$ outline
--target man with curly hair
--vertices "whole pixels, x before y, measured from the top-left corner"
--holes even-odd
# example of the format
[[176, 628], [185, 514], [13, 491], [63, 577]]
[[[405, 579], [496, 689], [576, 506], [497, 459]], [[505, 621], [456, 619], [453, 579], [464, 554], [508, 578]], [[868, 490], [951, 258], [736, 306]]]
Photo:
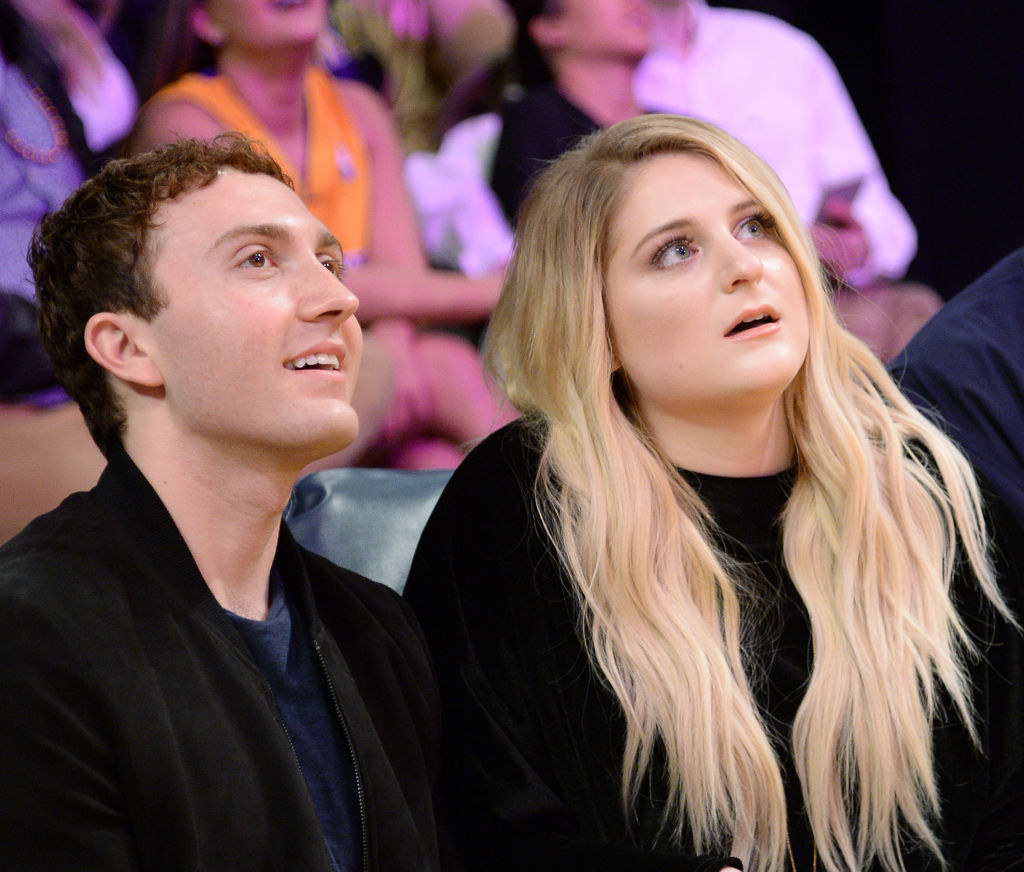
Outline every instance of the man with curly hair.
[[399, 597], [300, 548], [280, 517], [300, 469], [351, 442], [359, 426], [350, 402], [362, 352], [355, 297], [342, 283], [343, 253], [334, 236], [306, 209], [275, 161], [245, 139], [232, 137], [210, 144], [186, 141], [127, 160], [112, 162], [40, 223], [30, 255], [40, 300], [42, 336], [59, 379], [78, 404], [108, 464], [96, 488], [74, 495], [0, 549], [0, 793], [5, 799], [0, 834], [0, 868], [100, 870], [416, 870], [442, 867], [432, 796], [438, 723], [431, 668], [416, 625]]

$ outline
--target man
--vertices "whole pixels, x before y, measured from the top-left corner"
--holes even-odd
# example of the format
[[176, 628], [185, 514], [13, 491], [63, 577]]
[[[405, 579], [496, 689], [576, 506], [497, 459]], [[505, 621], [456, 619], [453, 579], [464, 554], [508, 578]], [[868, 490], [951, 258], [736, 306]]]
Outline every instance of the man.
[[639, 114], [641, 109], [634, 98], [632, 82], [637, 68], [649, 47], [649, 22], [645, 0], [515, 0], [511, 5], [518, 21], [516, 59], [525, 90], [518, 98], [506, 102], [501, 111], [502, 122], [489, 180], [508, 220], [514, 222], [531, 183], [540, 170], [586, 135]]
[[1024, 332], [1024, 247], [1011, 253], [951, 299], [930, 322], [926, 324], [890, 366], [891, 374], [909, 398], [936, 419], [960, 446], [991, 487], [1024, 524]]
[[362, 352], [355, 297], [341, 281], [343, 254], [333, 235], [308, 212], [274, 161], [241, 138], [210, 144], [186, 141], [106, 167], [40, 224], [30, 256], [41, 303], [42, 335], [58, 376], [76, 401], [108, 463], [95, 489], [74, 495], [0, 549], [0, 793], [4, 798], [0, 869], [150, 870], [416, 870], [441, 867], [432, 796], [438, 723], [431, 667], [414, 622], [399, 597], [298, 547], [280, 519], [299, 470], [354, 439], [358, 424], [350, 402]]

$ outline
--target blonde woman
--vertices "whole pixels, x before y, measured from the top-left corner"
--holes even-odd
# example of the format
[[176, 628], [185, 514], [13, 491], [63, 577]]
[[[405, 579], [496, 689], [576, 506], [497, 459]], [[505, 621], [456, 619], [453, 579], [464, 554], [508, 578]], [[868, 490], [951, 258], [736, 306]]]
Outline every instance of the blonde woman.
[[875, 356], [836, 322], [809, 237], [776, 175], [755, 155], [713, 125], [653, 114], [599, 132], [551, 165], [530, 194], [519, 226], [517, 255], [492, 324], [490, 360], [524, 418], [485, 440], [457, 470], [424, 534], [406, 590], [435, 651], [445, 708], [447, 794], [471, 867], [531, 870], [849, 870], [1016, 869], [1024, 856], [1024, 647], [1012, 616], [1024, 541], [1007, 512], [993, 503], [983, 516], [978, 484], [960, 452], [901, 396]]

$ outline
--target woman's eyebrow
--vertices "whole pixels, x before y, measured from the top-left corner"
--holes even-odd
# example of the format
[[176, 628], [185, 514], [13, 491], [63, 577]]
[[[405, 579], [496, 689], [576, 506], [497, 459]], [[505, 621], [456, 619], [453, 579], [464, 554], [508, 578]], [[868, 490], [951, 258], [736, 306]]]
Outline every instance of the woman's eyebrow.
[[[687, 217], [682, 217], [665, 222], [644, 235], [635, 246], [630, 256], [633, 257], [650, 239], [670, 230], [682, 230], [694, 223], [694, 219]], [[750, 198], [736, 204], [729, 210], [730, 215], [735, 215], [760, 204], [757, 200]]]

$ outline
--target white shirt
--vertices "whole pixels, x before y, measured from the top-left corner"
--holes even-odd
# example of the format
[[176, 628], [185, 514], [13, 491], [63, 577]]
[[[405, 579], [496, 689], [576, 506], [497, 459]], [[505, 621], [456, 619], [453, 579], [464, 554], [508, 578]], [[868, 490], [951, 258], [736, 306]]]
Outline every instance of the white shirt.
[[891, 192], [876, 155], [838, 73], [827, 54], [809, 35], [774, 17], [755, 12], [706, 6], [703, 0], [688, 0], [690, 7], [674, 14], [691, 14], [688, 43], [664, 40], [643, 59], [633, 83], [638, 104], [648, 110], [669, 112], [701, 118], [722, 127], [763, 157], [783, 181], [802, 219], [813, 223], [827, 190], [864, 178], [852, 205], [854, 217], [862, 224], [869, 244], [868, 262], [847, 277], [856, 286], [879, 276], [901, 278], [916, 250], [916, 233], [908, 215]]

